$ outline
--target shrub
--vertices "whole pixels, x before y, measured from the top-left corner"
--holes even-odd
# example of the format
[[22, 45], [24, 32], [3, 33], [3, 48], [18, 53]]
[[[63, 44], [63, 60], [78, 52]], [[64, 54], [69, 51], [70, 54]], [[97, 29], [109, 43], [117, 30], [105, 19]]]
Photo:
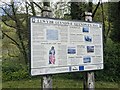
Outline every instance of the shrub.
[[120, 66], [119, 68], [120, 64], [120, 61], [119, 63], [120, 57], [120, 47], [119, 49], [120, 45], [119, 43], [115, 43], [110, 40], [108, 40], [108, 41], [104, 48], [104, 69], [100, 71], [96, 71], [96, 79], [99, 80], [103, 80], [107, 81], [105, 80], [110, 81], [119, 81], [120, 79], [120, 72], [119, 74], [120, 70]]
[[16, 64], [8, 62], [3, 62], [2, 67], [2, 80], [4, 81], [15, 80], [19, 80], [28, 78], [32, 77], [29, 75], [29, 72], [27, 68], [29, 68], [27, 66], [20, 64], [14, 63]]

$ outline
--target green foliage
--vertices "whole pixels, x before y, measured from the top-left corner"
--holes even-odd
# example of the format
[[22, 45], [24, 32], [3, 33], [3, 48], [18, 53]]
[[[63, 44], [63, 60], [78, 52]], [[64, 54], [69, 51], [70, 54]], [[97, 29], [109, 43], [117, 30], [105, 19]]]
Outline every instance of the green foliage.
[[5, 81], [15, 80], [19, 80], [23, 79], [30, 78], [29, 72], [27, 68], [29, 68], [21, 64], [16, 63], [12, 62], [14, 63], [11, 63], [7, 61], [8, 62], [3, 62], [2, 67], [2, 80]]
[[119, 62], [120, 58], [120, 47], [119, 49], [120, 45], [120, 44], [116, 44], [112, 41], [109, 39], [104, 49], [104, 69], [101, 71], [97, 71], [96, 74], [96, 79], [100, 80], [104, 80], [107, 81], [105, 80], [110, 81], [119, 81], [120, 79], [120, 66], [119, 68], [120, 64]]
[[116, 42], [120, 42], [120, 0], [119, 2], [109, 3], [109, 13], [110, 21], [111, 21], [113, 25], [110, 37], [111, 37], [112, 40]]
[[84, 13], [86, 10], [87, 4], [84, 2], [78, 2], [80, 3], [76, 2], [72, 2], [71, 5], [71, 15], [72, 19], [82, 20], [82, 17]]

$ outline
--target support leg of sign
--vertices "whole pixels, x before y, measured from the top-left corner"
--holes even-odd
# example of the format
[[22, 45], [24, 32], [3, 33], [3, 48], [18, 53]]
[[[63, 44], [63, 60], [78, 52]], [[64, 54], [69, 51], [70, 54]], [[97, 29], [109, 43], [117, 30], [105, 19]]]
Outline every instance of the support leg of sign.
[[[83, 82], [84, 86], [84, 90], [94, 90], [95, 86], [94, 73], [95, 72], [90, 71], [88, 72], [84, 72], [84, 84]], [[85, 12], [85, 21], [87, 21], [91, 22], [92, 20], [92, 13], [90, 12]]]
[[84, 90], [94, 90], [94, 89], [95, 85], [94, 87], [95, 82], [94, 81], [94, 72], [84, 72]]
[[[42, 89], [44, 90], [48, 89], [46, 90], [52, 90], [52, 75], [45, 75], [42, 77], [41, 84], [42, 82], [41, 86], [42, 84]], [[44, 2], [43, 5], [44, 3], [44, 7], [42, 11], [42, 16], [45, 17], [52, 17], [52, 13], [50, 9], [50, 8], [49, 4], [50, 6], [50, 2]]]
[[42, 82], [42, 86], [43, 90], [47, 90], [45, 89], [49, 90], [52, 90], [52, 76], [50, 75], [45, 75], [44, 77], [43, 75]]

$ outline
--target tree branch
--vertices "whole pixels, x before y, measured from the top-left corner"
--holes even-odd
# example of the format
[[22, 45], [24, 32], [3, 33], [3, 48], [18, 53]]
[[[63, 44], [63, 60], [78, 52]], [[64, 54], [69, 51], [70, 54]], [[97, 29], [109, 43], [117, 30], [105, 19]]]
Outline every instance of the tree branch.
[[31, 7], [33, 16], [36, 16], [36, 14], [33, 2], [29, 2], [31, 3]]
[[42, 10], [42, 9], [37, 3], [33, 2], [36, 6]]
[[[17, 57], [19, 56], [13, 55], [11, 54], [9, 48], [8, 50], [8, 55], [11, 57]], [[8, 48], [8, 47], [7, 46], [7, 48]]]
[[5, 25], [15, 29], [17, 28], [9, 24], [7, 24], [2, 18], [2, 21]]
[[19, 49], [21, 49], [20, 45], [12, 38], [8, 35], [2, 31], [2, 34], [9, 38], [9, 39], [17, 45]]
[[93, 13], [92, 14], [92, 18], [94, 18], [96, 12], [100, 4], [100, 1], [99, 1]]
[[0, 8], [5, 12], [5, 14], [9, 15], [7, 16], [9, 17], [13, 20], [15, 21], [15, 20], [4, 8]]
[[111, 28], [110, 21], [108, 21], [108, 29], [106, 35], [106, 39], [108, 36]]
[[27, 5], [31, 6], [31, 3], [30, 5], [27, 1], [26, 4], [29, 4]]
[[25, 18], [22, 19], [24, 20], [21, 20], [22, 23], [27, 19]]
[[3, 3], [9, 6], [10, 8], [11, 5], [5, 2], [1, 1]]
[[104, 8], [102, 2], [101, 4], [102, 16], [103, 28], [103, 32], [104, 44], [106, 44], [106, 40], [105, 31], [105, 26], [104, 13]]

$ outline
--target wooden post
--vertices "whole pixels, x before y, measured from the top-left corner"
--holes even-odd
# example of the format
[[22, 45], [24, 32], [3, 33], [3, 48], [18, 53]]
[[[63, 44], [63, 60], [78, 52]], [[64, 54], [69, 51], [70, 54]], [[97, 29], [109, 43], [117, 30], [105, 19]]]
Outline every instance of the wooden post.
[[[2, 90], [2, 66], [1, 68], [2, 64], [2, 25], [0, 25], [0, 90]], [[0, 16], [0, 21], [1, 23], [2, 16]]]
[[[47, 90], [45, 89], [50, 90], [52, 90], [52, 75], [44, 75], [41, 81], [41, 85], [43, 86], [41, 86], [43, 90]], [[45, 17], [52, 17], [52, 13], [50, 9], [50, 3], [49, 2], [45, 2], [43, 3], [44, 5], [42, 12], [42, 16]]]
[[[95, 85], [94, 76], [94, 72], [90, 71], [88, 72], [84, 72], [84, 82], [83, 80], [84, 84], [84, 90], [94, 90], [95, 86], [94, 83]], [[92, 20], [92, 13], [90, 12], [85, 12], [85, 21], [87, 21], [91, 22]]]
[[52, 90], [52, 75], [47, 75], [43, 76], [42, 80], [42, 84], [40, 85], [42, 85], [42, 89], [44, 90], [49, 89], [47, 90]]
[[95, 86], [94, 83], [95, 85], [94, 78], [94, 72], [90, 71], [88, 72], [84, 72], [84, 90], [94, 90]]

